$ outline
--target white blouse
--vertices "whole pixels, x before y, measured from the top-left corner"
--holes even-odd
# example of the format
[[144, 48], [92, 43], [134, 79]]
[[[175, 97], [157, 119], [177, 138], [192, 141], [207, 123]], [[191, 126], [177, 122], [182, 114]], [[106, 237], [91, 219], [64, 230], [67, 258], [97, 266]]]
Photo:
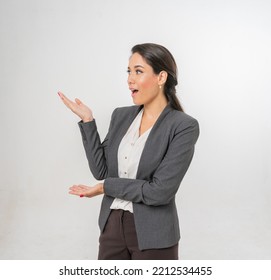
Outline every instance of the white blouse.
[[[118, 151], [118, 172], [119, 178], [125, 178], [136, 179], [137, 171], [140, 159], [144, 146], [152, 127], [139, 136], [139, 130], [143, 113], [143, 108], [138, 114], [130, 126], [127, 132], [123, 138], [119, 146]], [[117, 198], [115, 198], [110, 208], [113, 209], [122, 209], [126, 211], [133, 213], [133, 205], [131, 201], [128, 201]]]

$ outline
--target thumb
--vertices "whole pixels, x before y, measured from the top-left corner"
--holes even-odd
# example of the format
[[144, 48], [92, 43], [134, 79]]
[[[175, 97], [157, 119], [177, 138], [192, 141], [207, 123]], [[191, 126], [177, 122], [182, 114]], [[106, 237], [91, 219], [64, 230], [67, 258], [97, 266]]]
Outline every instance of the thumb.
[[83, 104], [82, 101], [77, 98], [76, 97], [75, 102], [79, 105]]

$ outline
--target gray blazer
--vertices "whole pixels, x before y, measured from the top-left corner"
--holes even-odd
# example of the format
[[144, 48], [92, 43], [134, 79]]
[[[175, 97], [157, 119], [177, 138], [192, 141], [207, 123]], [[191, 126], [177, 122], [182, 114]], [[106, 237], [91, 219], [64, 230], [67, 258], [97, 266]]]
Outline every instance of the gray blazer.
[[169, 247], [174, 245], [180, 240], [180, 234], [178, 218], [175, 202], [175, 195], [186, 172], [192, 159], [194, 151], [194, 147], [199, 135], [199, 126], [197, 120], [182, 112], [173, 109], [167, 105], [154, 125], [149, 135], [142, 153], [139, 164], [136, 179], [118, 178], [118, 164], [117, 157], [119, 144], [134, 119], [143, 106], [133, 106], [114, 109], [108, 133], [103, 142], [101, 142], [97, 129], [95, 120], [87, 123], [80, 122], [79, 125], [81, 132], [84, 146], [90, 169], [94, 177], [98, 180], [104, 180], [104, 193], [99, 219], [99, 226], [101, 231], [103, 231], [111, 210], [110, 207], [115, 197], [133, 202], [134, 217], [138, 241], [140, 250]]

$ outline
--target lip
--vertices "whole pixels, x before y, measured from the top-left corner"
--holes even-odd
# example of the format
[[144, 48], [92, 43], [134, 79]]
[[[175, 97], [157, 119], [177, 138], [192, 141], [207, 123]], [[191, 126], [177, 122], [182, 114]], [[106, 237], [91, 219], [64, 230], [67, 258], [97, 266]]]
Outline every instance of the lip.
[[[138, 89], [134, 88], [129, 88], [129, 89], [131, 92], [132, 97], [134, 97], [138, 92]], [[133, 91], [137, 90], [136, 92]]]

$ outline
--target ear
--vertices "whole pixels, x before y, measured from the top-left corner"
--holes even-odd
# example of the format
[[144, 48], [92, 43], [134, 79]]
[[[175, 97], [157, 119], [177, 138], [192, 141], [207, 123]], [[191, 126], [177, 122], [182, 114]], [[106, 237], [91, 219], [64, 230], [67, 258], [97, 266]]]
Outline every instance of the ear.
[[167, 81], [168, 73], [165, 71], [161, 71], [158, 76], [158, 84], [159, 86], [163, 86], [166, 82]]

